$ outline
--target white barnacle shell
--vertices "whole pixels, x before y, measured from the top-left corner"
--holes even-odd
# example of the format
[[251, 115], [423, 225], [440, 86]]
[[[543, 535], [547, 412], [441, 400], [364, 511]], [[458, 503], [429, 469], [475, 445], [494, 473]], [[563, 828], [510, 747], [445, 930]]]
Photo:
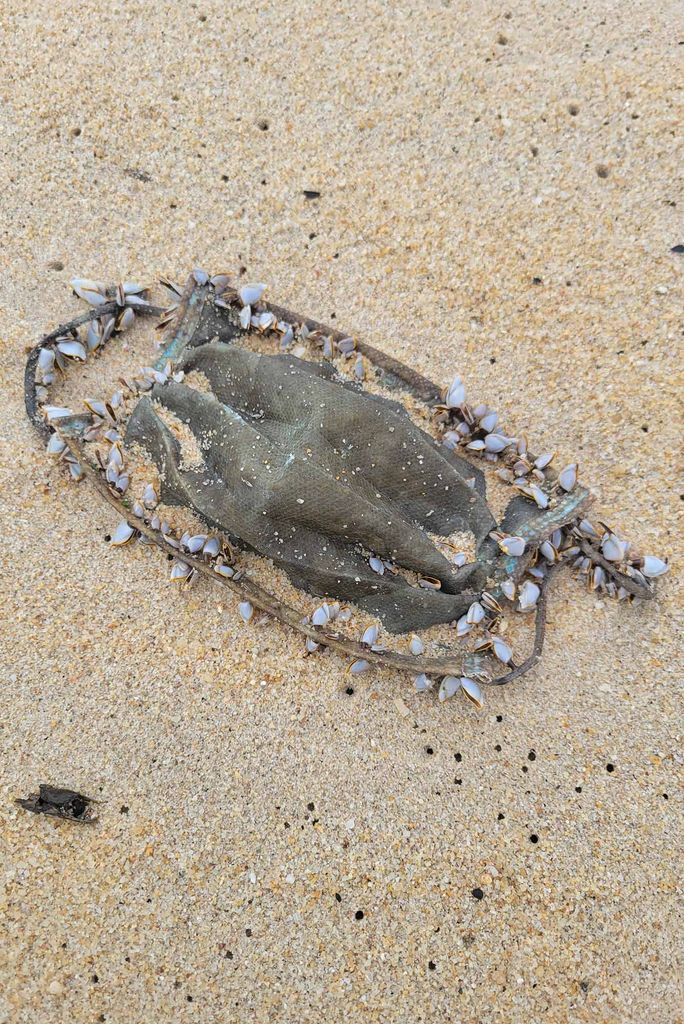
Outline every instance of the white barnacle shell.
[[502, 615], [503, 610], [500, 604], [491, 592], [483, 591], [480, 599], [482, 604], [488, 611], [492, 612], [496, 615]]
[[572, 463], [563, 468], [559, 474], [558, 478], [558, 482], [560, 486], [564, 491], [569, 492], [573, 490], [577, 482], [578, 463]]
[[181, 561], [175, 561], [172, 566], [170, 574], [170, 580], [174, 582], [181, 582], [188, 579], [192, 571], [190, 567], [185, 563]]
[[529, 611], [535, 608], [540, 595], [540, 587], [535, 583], [527, 579], [521, 586], [518, 597], [519, 607], [519, 611], [524, 612]]
[[307, 653], [315, 653], [319, 648], [320, 644], [308, 636], [306, 639], [306, 649]]
[[651, 555], [645, 555], [640, 563], [640, 569], [643, 575], [649, 578], [656, 578], [661, 576], [668, 572], [669, 566], [667, 562]]
[[311, 620], [313, 625], [316, 626], [326, 626], [329, 620], [329, 612], [323, 605], [314, 610]]
[[214, 557], [218, 555], [220, 550], [220, 541], [215, 537], [208, 537], [203, 547], [203, 554], [209, 557]]
[[415, 656], [423, 655], [425, 650], [424, 644], [421, 638], [413, 635], [409, 643], [410, 653]]
[[466, 615], [462, 615], [457, 621], [456, 628], [457, 637], [461, 638], [467, 635], [471, 631], [472, 627], [468, 621]]
[[239, 318], [241, 326], [244, 330], [248, 330], [252, 322], [252, 317], [251, 306], [245, 304], [240, 311]]
[[377, 573], [379, 575], [383, 575], [385, 571], [385, 566], [382, 560], [376, 556], [372, 556], [369, 560], [369, 565], [373, 572]]
[[468, 677], [460, 677], [460, 687], [465, 697], [479, 710], [483, 707], [484, 700], [481, 688], [476, 681]]
[[151, 510], [155, 508], [158, 503], [158, 499], [157, 494], [152, 484], [148, 483], [143, 487], [142, 502], [145, 507]]
[[505, 554], [515, 557], [520, 557], [524, 552], [526, 548], [526, 542], [523, 537], [511, 535], [502, 535], [496, 534], [495, 537], [500, 548]]
[[549, 504], [549, 500], [548, 496], [540, 487], [535, 484], [530, 484], [523, 488], [520, 488], [521, 492], [532, 498], [540, 509], [546, 509]]
[[280, 344], [282, 349], [288, 348], [292, 343], [294, 339], [294, 333], [293, 329], [291, 325], [287, 324], [286, 328], [283, 332]]
[[539, 549], [540, 553], [545, 559], [551, 563], [558, 561], [558, 552], [550, 540], [547, 539], [541, 543]]
[[53, 349], [45, 347], [40, 350], [37, 365], [38, 370], [43, 378], [44, 379], [46, 375], [50, 375], [54, 369], [55, 363], [55, 353]]
[[501, 584], [501, 591], [508, 600], [512, 601], [515, 599], [516, 591], [516, 585], [514, 581], [510, 579], [506, 579]]
[[595, 527], [588, 519], [584, 518], [579, 522], [578, 527], [581, 533], [590, 538], [597, 539], [599, 535]]
[[358, 659], [351, 665], [350, 670], [351, 675], [358, 675], [364, 673], [370, 666], [369, 662], [364, 659]]
[[488, 410], [479, 420], [479, 427], [489, 435], [496, 427], [499, 419], [498, 414], [492, 410]]
[[47, 452], [52, 455], [61, 455], [67, 447], [66, 443], [63, 441], [57, 433], [52, 433], [47, 445]]
[[447, 391], [445, 402], [446, 406], [451, 409], [458, 408], [465, 404], [466, 396], [465, 387], [459, 375], [457, 375]]
[[102, 419], [108, 418], [107, 408], [105, 402], [95, 399], [85, 399], [84, 404], [89, 411]]
[[258, 328], [263, 331], [272, 327], [275, 323], [275, 318], [273, 314], [269, 312], [264, 312], [258, 315]]
[[474, 451], [485, 451], [485, 441], [481, 439], [477, 439], [467, 444], [467, 449]]
[[186, 543], [188, 551], [193, 554], [198, 553], [204, 546], [208, 538], [205, 534], [191, 536]]
[[266, 284], [245, 284], [239, 289], [238, 294], [240, 299], [244, 306], [253, 305], [257, 303], [261, 298], [266, 288]]
[[[135, 312], [128, 304], [121, 312], [117, 318], [116, 325], [117, 330], [122, 331], [129, 329], [135, 322]], [[131, 298], [129, 301], [133, 301]]]
[[73, 412], [70, 408], [57, 406], [45, 405], [42, 410], [49, 422], [51, 421], [66, 417], [72, 416]]
[[601, 565], [596, 565], [592, 572], [590, 580], [590, 586], [592, 590], [601, 589], [606, 582], [607, 576], [605, 569]]
[[452, 556], [452, 560], [453, 564], [458, 568], [462, 567], [466, 564], [467, 558], [466, 554], [463, 552], [458, 552]]
[[114, 532], [111, 536], [110, 543], [113, 546], [122, 546], [131, 540], [135, 534], [135, 530], [130, 526], [126, 520], [121, 520], [117, 526]]
[[103, 305], [106, 301], [106, 287], [104, 283], [89, 279], [75, 278], [69, 281], [75, 293], [91, 305]]
[[254, 609], [252, 605], [249, 601], [241, 601], [238, 606], [238, 613], [244, 622], [249, 622], [252, 618], [254, 613]]
[[142, 504], [137, 500], [133, 503], [132, 510], [133, 515], [139, 518], [143, 519], [144, 517], [145, 511]]
[[214, 572], [221, 576], [225, 578], [230, 578], [234, 576], [234, 569], [229, 565], [221, 563], [214, 566]]
[[58, 352], [67, 357], [78, 360], [85, 361], [87, 357], [87, 353], [86, 349], [82, 343], [75, 339], [70, 339], [58, 342], [56, 347]]
[[485, 609], [479, 601], [475, 601], [470, 606], [466, 614], [466, 622], [471, 626], [481, 623], [486, 615]]
[[425, 692], [430, 689], [432, 685], [432, 681], [424, 672], [415, 677], [414, 682], [416, 691], [420, 693]]
[[508, 447], [515, 443], [515, 439], [509, 438], [502, 434], [490, 433], [485, 437], [485, 450], [488, 452], [497, 454], [503, 451]]
[[378, 628], [376, 625], [372, 625], [367, 627], [363, 634], [361, 642], [370, 647], [376, 644], [378, 636]]
[[535, 460], [534, 465], [536, 469], [542, 471], [550, 464], [554, 457], [555, 452], [546, 452], [541, 455]]
[[207, 284], [209, 280], [209, 276], [207, 272], [200, 268], [195, 268], [193, 271], [193, 277], [195, 281], [198, 285], [202, 286]]
[[512, 659], [512, 651], [509, 645], [500, 637], [494, 636], [492, 639], [492, 650], [497, 659], [504, 664], [509, 664]]
[[123, 455], [118, 443], [116, 442], [111, 445], [108, 457], [108, 464], [113, 466], [119, 469], [123, 469]]
[[625, 557], [626, 551], [626, 546], [614, 533], [606, 533], [601, 542], [601, 551], [605, 559], [612, 562], [619, 562]]
[[443, 701], [454, 696], [460, 688], [461, 684], [460, 678], [453, 676], [444, 676], [440, 685], [438, 693], [438, 700]]

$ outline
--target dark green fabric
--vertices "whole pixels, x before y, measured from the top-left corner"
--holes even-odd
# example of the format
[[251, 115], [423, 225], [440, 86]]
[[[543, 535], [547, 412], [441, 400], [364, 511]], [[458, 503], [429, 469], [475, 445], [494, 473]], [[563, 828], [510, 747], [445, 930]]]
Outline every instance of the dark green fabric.
[[[180, 364], [187, 370], [199, 369], [211, 383], [211, 394], [172, 381], [156, 387], [138, 403], [127, 428], [126, 443], [138, 442], [159, 466], [164, 502], [190, 507], [211, 526], [267, 557], [286, 570], [293, 583], [315, 594], [353, 602], [379, 616], [391, 631], [401, 632], [451, 620], [461, 615], [485, 583], [486, 567], [476, 562], [458, 569], [440, 553], [429, 537], [470, 529], [481, 542], [496, 525], [482, 496], [465, 482], [463, 463], [414, 425], [400, 404], [372, 395], [337, 377], [331, 364], [307, 362], [288, 355], [264, 356], [233, 345], [214, 342], [187, 350]], [[154, 411], [154, 401], [162, 404], [190, 428], [204, 454], [204, 469], [179, 469], [179, 444]], [[401, 576], [375, 574], [368, 565], [368, 552], [442, 582], [439, 592], [409, 586]], [[467, 465], [468, 478], [476, 475]]]

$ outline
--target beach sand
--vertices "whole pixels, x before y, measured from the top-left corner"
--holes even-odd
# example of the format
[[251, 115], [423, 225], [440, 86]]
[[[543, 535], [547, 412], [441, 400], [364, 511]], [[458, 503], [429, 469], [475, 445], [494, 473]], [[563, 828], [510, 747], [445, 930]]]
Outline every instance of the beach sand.
[[[5, 8], [1, 92], [0, 459], [2, 548], [0, 657], [0, 1022], [207, 1022], [644, 1022], [682, 1022], [681, 895], [682, 470], [681, 466], [682, 254], [681, 123], [681, 5], [454, 2], [279, 4], [20, 3]], [[48, 458], [22, 411], [25, 351], [45, 332], [83, 309], [68, 287], [69, 278], [182, 279], [196, 265], [269, 283], [269, 297], [372, 342], [446, 385], [458, 371], [472, 396], [499, 409], [505, 424], [579, 469], [596, 496], [594, 516], [673, 565], [652, 603], [625, 607], [596, 596], [566, 572], [553, 587], [544, 662], [509, 688], [491, 690], [479, 715], [461, 699], [441, 704], [395, 672], [372, 672], [351, 683], [345, 662], [329, 652], [305, 659], [301, 637], [275, 623], [244, 626], [232, 596], [203, 582], [185, 592], [168, 585], [168, 564], [152, 547], [109, 548], [116, 515]], [[70, 786], [100, 799], [99, 823], [89, 828], [27, 814], [12, 803], [42, 782]]]

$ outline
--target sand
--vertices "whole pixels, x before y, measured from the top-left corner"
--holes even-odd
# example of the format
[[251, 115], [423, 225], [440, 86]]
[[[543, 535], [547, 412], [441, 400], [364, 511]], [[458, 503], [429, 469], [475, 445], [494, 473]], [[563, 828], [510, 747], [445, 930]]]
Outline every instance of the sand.
[[[681, 460], [682, 261], [681, 178], [681, 9], [679, 4], [435, 3], [245, 4], [67, 3], [4, 5], [0, 166], [3, 180], [0, 306], [2, 605], [0, 712], [0, 1022], [426, 1022], [681, 1022], [681, 874], [682, 497]], [[361, 336], [447, 384], [458, 371], [472, 396], [497, 408], [510, 426], [579, 468], [596, 495], [596, 513], [649, 552], [672, 556], [672, 571], [649, 606], [619, 606], [590, 594], [568, 575], [559, 579], [551, 601], [548, 641], [542, 666], [508, 689], [489, 692], [485, 711], [412, 693], [411, 681], [386, 671], [351, 680], [335, 655], [303, 658], [301, 638], [277, 624], [244, 626], [231, 596], [203, 582], [186, 591], [167, 584], [168, 564], [149, 546], [107, 547], [116, 516], [48, 459], [22, 413], [22, 376], [26, 347], [81, 308], [66, 284], [76, 274], [115, 279], [182, 278], [195, 264], [270, 284], [269, 297]], [[12, 803], [42, 781], [71, 786], [101, 799], [99, 824], [87, 828], [27, 814]]]

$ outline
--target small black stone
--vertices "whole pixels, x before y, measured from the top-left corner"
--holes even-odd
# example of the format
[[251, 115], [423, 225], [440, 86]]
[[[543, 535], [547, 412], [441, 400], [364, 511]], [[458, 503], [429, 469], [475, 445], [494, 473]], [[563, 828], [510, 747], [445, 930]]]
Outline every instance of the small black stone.
[[309, 802], [307, 805], [307, 809], [312, 812], [315, 808], [315, 806], [314, 802]]
[[436, 964], [434, 961], [430, 961], [429, 960], [428, 965], [429, 970], [435, 970], [436, 968]]
[[529, 838], [531, 843], [535, 844], [538, 843], [539, 839], [539, 835], [532, 833]]
[[536, 752], [532, 749], [528, 754], [528, 761], [532, 761], [536, 760]]
[[457, 753], [454, 755], [456, 762], [460, 763], [462, 761], [462, 757], [461, 753]]
[[320, 198], [321, 194], [320, 191], [314, 190], [309, 190], [305, 189], [303, 192], [304, 197], [308, 200], [312, 200]]
[[357, 910], [355, 914], [355, 919], [359, 921], [363, 919], [364, 917], [364, 912], [361, 910]]
[[335, 893], [335, 899], [338, 903], [342, 901], [342, 898], [340, 894], [339, 893]]
[[497, 816], [497, 819], [500, 820], [504, 820], [505, 816], [503, 813], [499, 812]]
[[612, 773], [615, 769], [615, 765], [611, 763], [607, 763], [606, 766], [606, 770], [608, 773]]
[[484, 893], [482, 889], [478, 887], [472, 889], [472, 896], [478, 901], [484, 899]]
[[673, 246], [670, 251], [675, 254], [684, 254], [684, 244], [678, 244]]
[[428, 755], [432, 755], [434, 753], [434, 749], [430, 746], [426, 746], [425, 750]]

